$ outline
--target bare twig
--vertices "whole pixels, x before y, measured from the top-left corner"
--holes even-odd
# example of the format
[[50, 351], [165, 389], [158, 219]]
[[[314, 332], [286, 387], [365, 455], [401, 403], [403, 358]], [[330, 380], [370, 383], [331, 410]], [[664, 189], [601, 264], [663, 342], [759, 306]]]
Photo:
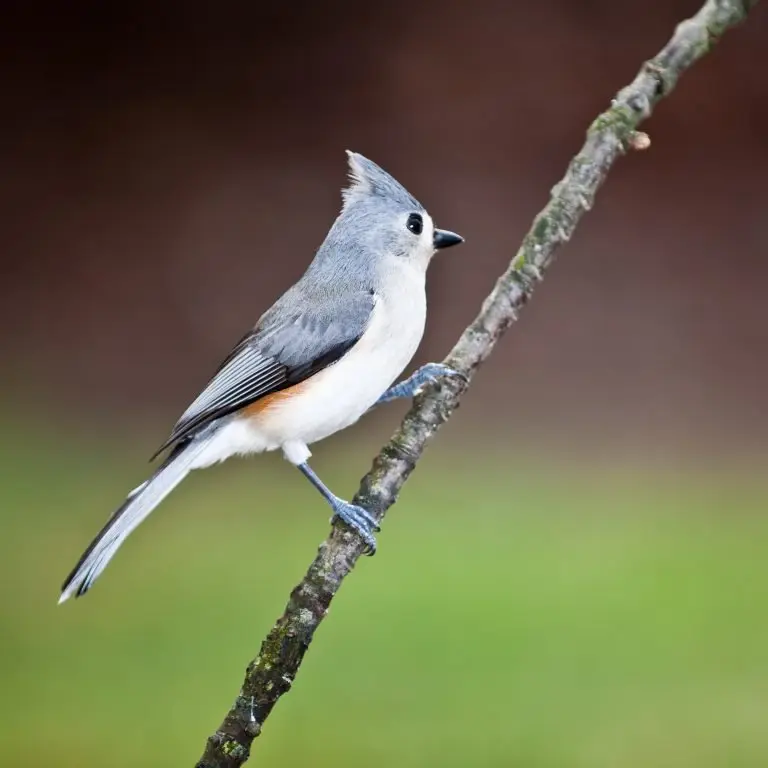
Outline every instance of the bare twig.
[[[619, 92], [609, 109], [596, 118], [588, 130], [585, 144], [571, 162], [563, 179], [553, 188], [550, 201], [537, 217], [514, 258], [485, 301], [477, 318], [464, 332], [444, 362], [467, 376], [467, 383], [454, 378], [418, 397], [397, 431], [375, 459], [354, 500], [381, 520], [414, 468], [427, 443], [457, 407], [468, 382], [509, 325], [513, 323], [548, 268], [558, 247], [569, 240], [616, 159], [627, 149], [644, 149], [650, 144], [647, 136], [635, 130], [650, 114], [657, 102], [671, 92], [681, 74], [710, 50], [724, 32], [742, 21], [758, 0], [707, 0], [697, 14], [679, 24], [670, 40], [657, 56], [645, 63], [632, 83]], [[279, 698], [290, 689], [308, 647], [333, 598], [363, 552], [363, 542], [342, 524], [337, 524], [321, 547], [305, 576], [293, 591], [284, 612], [263, 642], [257, 657], [248, 665], [241, 691], [218, 730], [210, 737], [197, 768], [236, 768], [248, 760], [250, 747]]]

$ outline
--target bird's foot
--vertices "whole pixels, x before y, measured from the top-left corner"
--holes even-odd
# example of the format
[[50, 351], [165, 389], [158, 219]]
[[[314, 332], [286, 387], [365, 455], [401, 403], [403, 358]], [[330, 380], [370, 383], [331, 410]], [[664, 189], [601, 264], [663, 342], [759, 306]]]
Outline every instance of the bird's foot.
[[378, 532], [380, 528], [375, 518], [364, 508], [336, 498], [331, 504], [334, 514], [331, 520], [332, 525], [337, 517], [356, 532], [363, 540], [366, 546], [366, 554], [373, 555], [376, 551], [376, 540], [373, 534], [374, 531]]
[[460, 378], [466, 382], [467, 378], [466, 375], [444, 364], [435, 362], [426, 364], [420, 368], [410, 377], [408, 381], [413, 380], [413, 395], [419, 394], [426, 385], [441, 378], [456, 377]]
[[456, 376], [466, 381], [467, 377], [463, 374], [442, 363], [426, 363], [404, 381], [395, 385], [382, 395], [377, 404], [388, 402], [394, 399], [413, 397], [418, 394], [430, 383], [442, 378]]

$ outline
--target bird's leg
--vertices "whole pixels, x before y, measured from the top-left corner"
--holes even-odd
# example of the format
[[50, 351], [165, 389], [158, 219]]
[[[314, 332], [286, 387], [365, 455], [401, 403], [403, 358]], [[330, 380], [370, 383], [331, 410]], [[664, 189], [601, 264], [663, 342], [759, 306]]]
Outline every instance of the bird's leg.
[[380, 530], [378, 523], [372, 515], [363, 508], [345, 501], [333, 494], [306, 462], [295, 465], [299, 469], [328, 502], [334, 513], [331, 522], [337, 517], [358, 533], [365, 543], [369, 554], [374, 554], [376, 550], [376, 540], [372, 532]]
[[448, 366], [438, 363], [428, 363], [421, 367], [405, 380], [393, 386], [381, 396], [375, 405], [385, 403], [395, 399], [412, 397], [419, 393], [427, 384], [442, 377], [457, 376], [466, 379], [464, 375]]

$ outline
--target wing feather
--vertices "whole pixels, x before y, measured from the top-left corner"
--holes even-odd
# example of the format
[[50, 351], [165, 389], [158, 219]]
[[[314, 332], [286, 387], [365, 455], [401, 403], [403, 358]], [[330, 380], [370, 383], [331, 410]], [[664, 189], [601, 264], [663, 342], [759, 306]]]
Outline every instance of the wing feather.
[[[208, 384], [182, 415], [166, 441], [155, 454], [153, 458], [167, 448], [192, 437], [215, 420], [244, 408], [265, 396], [299, 383], [340, 359], [363, 336], [376, 301], [372, 291], [359, 291], [352, 296], [332, 300], [325, 296], [322, 301], [296, 301], [295, 288], [284, 296], [235, 347]], [[286, 311], [285, 303], [303, 308]]]

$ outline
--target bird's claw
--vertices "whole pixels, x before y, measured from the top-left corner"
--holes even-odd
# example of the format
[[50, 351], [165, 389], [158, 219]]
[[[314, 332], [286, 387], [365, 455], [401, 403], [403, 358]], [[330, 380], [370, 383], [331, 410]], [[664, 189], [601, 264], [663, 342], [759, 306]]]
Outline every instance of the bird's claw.
[[339, 499], [333, 506], [334, 514], [331, 519], [331, 525], [338, 518], [360, 535], [366, 546], [366, 554], [371, 555], [375, 554], [377, 546], [375, 537], [372, 533], [380, 531], [380, 527], [377, 521], [368, 511], [361, 507]]
[[464, 374], [456, 370], [445, 364], [432, 362], [434, 363], [428, 363], [423, 366], [417, 371], [416, 376], [418, 376], [419, 383], [414, 394], [420, 394], [427, 385], [441, 378], [454, 377], [460, 378], [464, 383], [468, 383], [468, 377]]

